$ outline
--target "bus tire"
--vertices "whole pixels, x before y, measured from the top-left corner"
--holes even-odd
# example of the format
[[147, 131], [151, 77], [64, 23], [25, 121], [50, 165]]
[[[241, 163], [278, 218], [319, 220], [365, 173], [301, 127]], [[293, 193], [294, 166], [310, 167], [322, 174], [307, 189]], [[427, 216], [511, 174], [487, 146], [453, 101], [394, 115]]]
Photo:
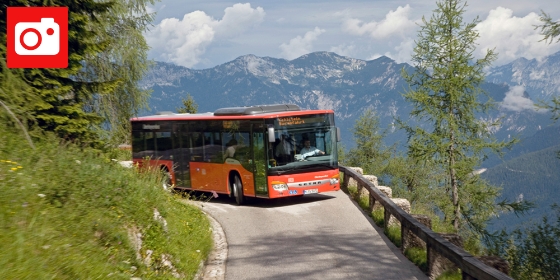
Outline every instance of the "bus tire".
[[245, 200], [243, 193], [243, 186], [239, 176], [235, 175], [234, 178], [232, 187], [235, 198], [237, 205], [241, 205], [244, 204]]

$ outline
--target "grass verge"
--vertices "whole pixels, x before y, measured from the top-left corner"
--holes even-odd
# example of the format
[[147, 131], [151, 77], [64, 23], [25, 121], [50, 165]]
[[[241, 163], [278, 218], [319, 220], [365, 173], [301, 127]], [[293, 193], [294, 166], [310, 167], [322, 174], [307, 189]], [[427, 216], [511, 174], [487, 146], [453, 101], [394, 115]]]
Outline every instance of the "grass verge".
[[158, 172], [139, 173], [134, 169], [127, 169], [113, 162], [103, 152], [79, 149], [71, 145], [59, 145], [55, 137], [36, 142], [36, 149], [31, 149], [22, 137], [4, 130], [0, 132], [0, 214], [0, 274], [5, 279], [129, 279], [133, 277], [167, 279], [174, 279], [178, 276], [187, 279], [194, 278], [200, 264], [208, 255], [212, 247], [211, 231], [209, 221], [199, 209], [179, 202], [176, 196], [163, 190]]
[[428, 272], [427, 253], [426, 249], [413, 247], [411, 248], [407, 248], [404, 253], [405, 256], [417, 266], [424, 272]]

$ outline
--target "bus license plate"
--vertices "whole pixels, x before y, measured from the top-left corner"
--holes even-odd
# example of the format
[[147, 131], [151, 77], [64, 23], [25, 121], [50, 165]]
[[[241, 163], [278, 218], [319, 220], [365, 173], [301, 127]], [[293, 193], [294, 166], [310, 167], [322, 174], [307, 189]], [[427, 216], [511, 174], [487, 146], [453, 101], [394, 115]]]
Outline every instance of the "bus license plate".
[[318, 189], [310, 189], [308, 190], [304, 190], [303, 193], [305, 194], [309, 194], [318, 193]]

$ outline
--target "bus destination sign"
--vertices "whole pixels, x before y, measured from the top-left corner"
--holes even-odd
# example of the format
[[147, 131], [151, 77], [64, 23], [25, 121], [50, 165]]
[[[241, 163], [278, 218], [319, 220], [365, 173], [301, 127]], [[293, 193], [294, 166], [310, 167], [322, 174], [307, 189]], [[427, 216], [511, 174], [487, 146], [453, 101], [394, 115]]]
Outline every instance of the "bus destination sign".
[[320, 123], [325, 121], [325, 117], [320, 116], [306, 117], [300, 117], [296, 116], [294, 117], [284, 117], [278, 118], [278, 125], [281, 126], [293, 126], [305, 124]]
[[278, 119], [280, 127], [281, 126], [287, 126], [303, 124], [305, 123], [305, 120], [300, 118], [301, 117], [286, 117], [284, 118], [280, 118]]

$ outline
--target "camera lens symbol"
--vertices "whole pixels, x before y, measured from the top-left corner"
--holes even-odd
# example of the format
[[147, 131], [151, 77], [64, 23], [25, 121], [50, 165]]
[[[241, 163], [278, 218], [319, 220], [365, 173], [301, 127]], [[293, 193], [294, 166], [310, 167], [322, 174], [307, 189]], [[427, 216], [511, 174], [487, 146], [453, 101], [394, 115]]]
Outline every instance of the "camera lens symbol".
[[[22, 47], [26, 49], [31, 51], [36, 49], [40, 46], [42, 41], [42, 37], [39, 31], [38, 31], [34, 28], [26, 28], [20, 35], [20, 36], [19, 40]], [[34, 45], [30, 46], [26, 44], [24, 39], [25, 35], [29, 33], [29, 32], [34, 33], [37, 37], [37, 41]], [[50, 27], [48, 31], [47, 29], [47, 34], [52, 35], [54, 32]], [[51, 34], [48, 34], [50, 30]]]

